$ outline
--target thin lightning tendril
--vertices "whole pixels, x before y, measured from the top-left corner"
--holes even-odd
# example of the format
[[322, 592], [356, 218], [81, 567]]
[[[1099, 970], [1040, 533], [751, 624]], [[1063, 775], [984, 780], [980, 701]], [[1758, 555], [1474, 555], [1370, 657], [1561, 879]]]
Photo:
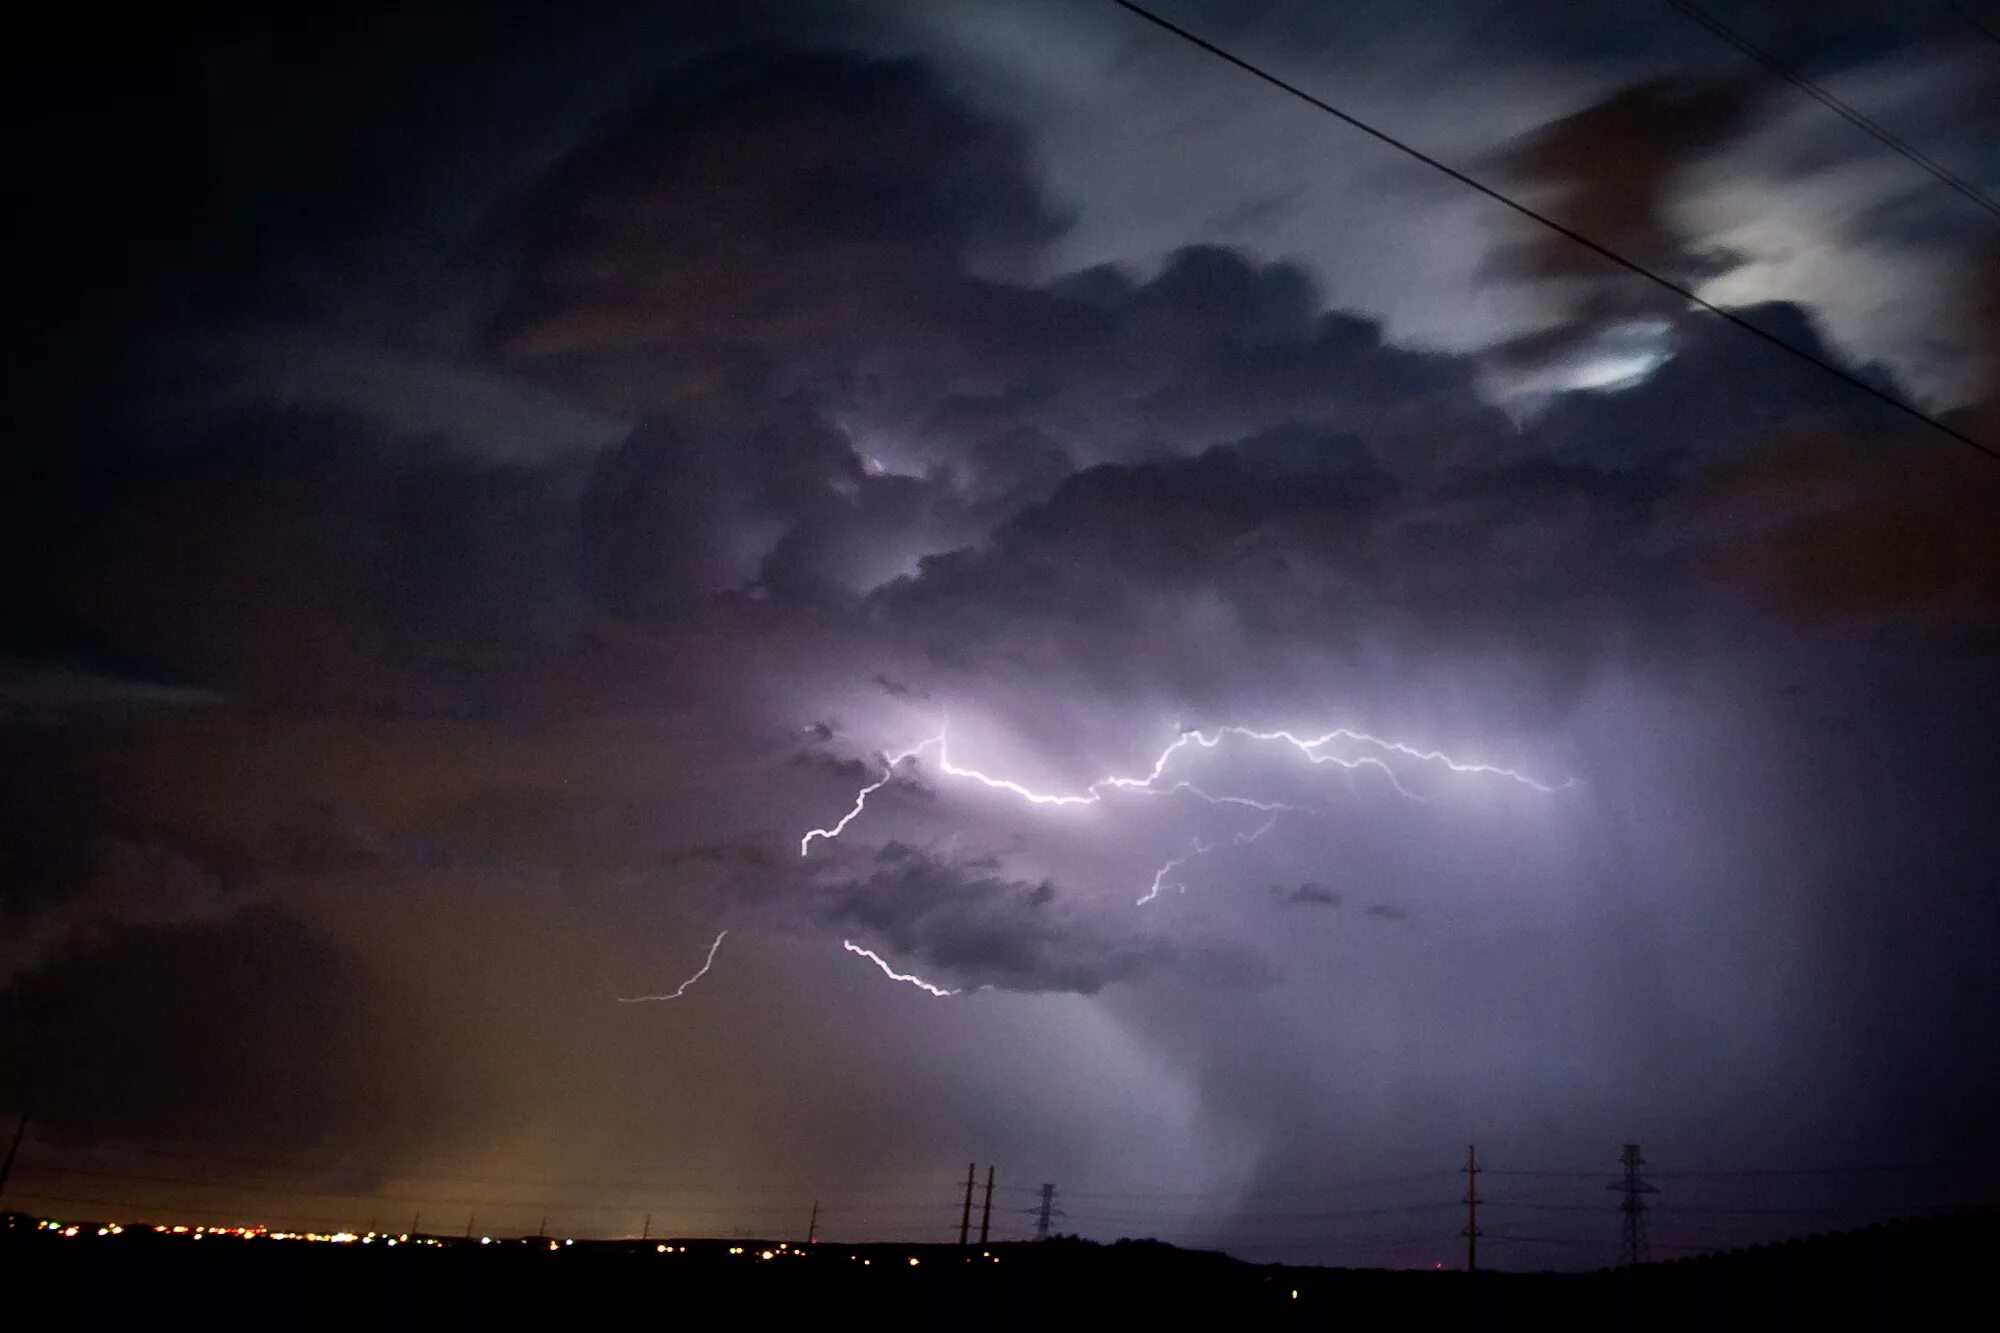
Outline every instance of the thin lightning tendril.
[[1162, 864], [1155, 873], [1147, 893], [1136, 900], [1136, 906], [1145, 906], [1154, 900], [1169, 887], [1185, 893], [1185, 885], [1178, 882], [1169, 882], [1166, 877], [1195, 859], [1224, 848], [1245, 846], [1256, 841], [1273, 828], [1280, 818], [1282, 811], [1271, 815], [1270, 819], [1254, 830], [1240, 832], [1225, 840], [1211, 842], [1198, 838], [1192, 840], [1188, 851]]
[[958, 990], [939, 987], [914, 975], [896, 972], [880, 955], [845, 938], [842, 945], [847, 951], [863, 957], [874, 963], [890, 979], [911, 985], [928, 993], [934, 997], [944, 998], [961, 994]]
[[680, 984], [674, 992], [664, 994], [630, 997], [617, 997], [617, 1003], [630, 1004], [679, 999], [691, 987], [708, 973], [713, 964], [722, 941], [728, 933], [726, 929], [719, 932], [709, 948], [705, 961], [699, 970]]

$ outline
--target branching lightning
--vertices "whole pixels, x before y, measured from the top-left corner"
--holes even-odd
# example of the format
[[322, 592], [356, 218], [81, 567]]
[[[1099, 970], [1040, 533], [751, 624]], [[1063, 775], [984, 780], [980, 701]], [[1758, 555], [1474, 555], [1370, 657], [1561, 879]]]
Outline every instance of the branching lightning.
[[872, 962], [890, 979], [911, 985], [937, 998], [943, 998], [961, 994], [958, 990], [939, 987], [914, 975], [896, 972], [881, 956], [870, 950], [856, 944], [851, 940], [843, 939], [843, 946], [847, 951], [863, 957]]
[[1167, 877], [1199, 857], [1224, 848], [1245, 846], [1259, 839], [1276, 825], [1282, 812], [1277, 812], [1255, 830], [1240, 832], [1225, 840], [1211, 842], [1198, 838], [1193, 839], [1188, 851], [1162, 864], [1155, 873], [1148, 891], [1137, 900], [1135, 905], [1144, 906], [1153, 901], [1168, 887], [1185, 892], [1185, 885], [1177, 882], [1169, 882]]
[[[864, 812], [869, 797], [890, 783], [903, 763], [935, 750], [935, 771], [1038, 806], [1073, 807], [1097, 805], [1116, 792], [1160, 797], [1186, 795], [1213, 806], [1235, 806], [1267, 814], [1261, 825], [1220, 840], [1193, 839], [1187, 850], [1160, 865], [1137, 905], [1151, 904], [1168, 888], [1186, 888], [1171, 877], [1195, 859], [1226, 848], [1247, 846], [1271, 831], [1286, 813], [1314, 813], [1312, 808], [1235, 793], [1218, 794], [1182, 777], [1168, 781], [1168, 772], [1184, 749], [1215, 750], [1227, 739], [1288, 747], [1314, 765], [1332, 765], [1350, 773], [1364, 769], [1379, 772], [1397, 794], [1415, 802], [1429, 799], [1401, 782], [1394, 760], [1437, 766], [1455, 775], [1502, 779], [1548, 795], [1575, 785], [1573, 777], [1551, 786], [1513, 768], [1459, 760], [1440, 750], [1422, 748], [1343, 727], [1315, 735], [1237, 725], [1180, 730], [1143, 774], [1109, 774], [1076, 791], [1045, 791], [954, 762], [949, 750], [948, 720], [937, 733], [897, 753], [882, 752], [883, 776], [858, 790], [850, 809], [831, 827], [809, 829], [800, 840], [801, 857], [809, 855], [815, 839], [836, 840]], [[886, 975], [940, 998], [960, 993], [896, 971], [876, 953], [844, 939], [844, 948], [873, 962]]]
[[[1182, 731], [1158, 756], [1145, 776], [1111, 775], [1095, 780], [1080, 792], [1040, 792], [1020, 782], [954, 763], [949, 753], [947, 728], [895, 754], [883, 752], [884, 776], [858, 791], [852, 808], [831, 827], [810, 829], [800, 840], [801, 856], [808, 855], [814, 839], [835, 839], [864, 811], [868, 797], [888, 784], [901, 764], [935, 748], [938, 772], [1015, 796], [1030, 804], [1049, 806], [1081, 806], [1099, 804], [1109, 792], [1130, 792], [1154, 795], [1185, 793], [1210, 804], [1243, 806], [1269, 812], [1301, 809], [1278, 802], [1267, 802], [1240, 795], [1215, 795], [1187, 780], [1160, 785], [1176, 755], [1191, 745], [1213, 751], [1227, 737], [1292, 747], [1314, 765], [1331, 764], [1349, 771], [1366, 768], [1379, 771], [1399, 794], [1416, 801], [1427, 799], [1403, 786], [1385, 755], [1438, 765], [1455, 774], [1503, 778], [1547, 795], [1571, 786], [1574, 777], [1552, 787], [1509, 767], [1460, 761], [1439, 750], [1427, 750], [1342, 727], [1311, 738], [1286, 730], [1262, 731], [1232, 724], [1204, 732], [1195, 728]], [[1328, 751], [1340, 742], [1377, 749], [1382, 753], [1350, 756]]]
[[679, 999], [711, 969], [722, 941], [728, 933], [726, 929], [719, 932], [710, 946], [705, 960], [700, 969], [680, 984], [674, 992], [662, 994], [632, 997], [618, 997], [618, 1003], [628, 1004]]
[[934, 744], [943, 746], [943, 731], [937, 736], [923, 741], [912, 747], [894, 755], [884, 752], [881, 756], [886, 766], [883, 778], [858, 790], [853, 807], [831, 827], [811, 829], [800, 839], [801, 857], [807, 856], [812, 841], [823, 838], [830, 840], [836, 838], [863, 812], [868, 797], [891, 781], [898, 765], [920, 753]]
[[1370, 768], [1380, 771], [1398, 793], [1413, 800], [1425, 799], [1402, 786], [1393, 767], [1380, 755], [1347, 756], [1324, 752], [1338, 741], [1368, 747], [1421, 762], [1437, 764], [1457, 775], [1502, 777], [1547, 795], [1574, 785], [1574, 777], [1554, 786], [1546, 785], [1514, 769], [1494, 765], [1460, 761], [1439, 750], [1426, 750], [1341, 727], [1310, 738], [1285, 730], [1261, 731], [1248, 727], [1231, 725], [1204, 732], [1197, 730], [1184, 731], [1162, 753], [1147, 779], [1112, 778], [1100, 781], [1100, 785], [1151, 786], [1162, 774], [1174, 754], [1191, 743], [1206, 749], [1215, 749], [1225, 737], [1233, 736], [1260, 743], [1280, 743], [1292, 747], [1314, 764], [1333, 764], [1348, 771]]

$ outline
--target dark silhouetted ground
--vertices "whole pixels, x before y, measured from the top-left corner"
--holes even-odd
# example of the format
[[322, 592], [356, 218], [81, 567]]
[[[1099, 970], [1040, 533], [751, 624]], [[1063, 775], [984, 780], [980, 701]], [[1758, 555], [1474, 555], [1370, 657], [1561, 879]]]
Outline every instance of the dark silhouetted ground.
[[1464, 1327], [1482, 1317], [1528, 1328], [1733, 1327], [1933, 1327], [1964, 1322], [1983, 1306], [2000, 1226], [2000, 1212], [1984, 1211], [1896, 1223], [1704, 1258], [1649, 1265], [1632, 1273], [1450, 1273], [1262, 1266], [1152, 1243], [1095, 1244], [1071, 1240], [978, 1247], [820, 1244], [807, 1253], [749, 1240], [597, 1241], [362, 1245], [164, 1235], [136, 1228], [101, 1238], [91, 1224], [69, 1238], [15, 1215], [0, 1235], [6, 1311], [58, 1317], [61, 1321], [196, 1316], [202, 1323], [329, 1318], [470, 1325], [575, 1327], [641, 1321], [651, 1327], [933, 1328]]

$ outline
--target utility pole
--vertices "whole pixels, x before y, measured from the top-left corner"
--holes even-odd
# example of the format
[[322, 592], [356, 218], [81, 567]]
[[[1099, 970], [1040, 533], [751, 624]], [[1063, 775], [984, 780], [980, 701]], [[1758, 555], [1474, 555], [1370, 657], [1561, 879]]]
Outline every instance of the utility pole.
[[1467, 1165], [1461, 1171], [1469, 1176], [1467, 1192], [1464, 1200], [1468, 1210], [1468, 1220], [1463, 1233], [1468, 1240], [1467, 1255], [1467, 1273], [1477, 1273], [1477, 1240], [1480, 1234], [1477, 1222], [1477, 1205], [1478, 1201], [1476, 1179], [1481, 1169], [1477, 1166], [1476, 1145], [1469, 1145]]
[[819, 1200], [813, 1200], [809, 1224], [807, 1242], [808, 1246], [816, 1244], [817, 1221], [820, 1209]]
[[1050, 1237], [1050, 1229], [1052, 1218], [1065, 1215], [1060, 1210], [1053, 1207], [1056, 1187], [1053, 1183], [1044, 1183], [1041, 1188], [1041, 1200], [1038, 1208], [1030, 1210], [1037, 1216], [1036, 1237], [1037, 1241], [1047, 1241]]
[[18, 1151], [30, 1119], [28, 1112], [23, 1112], [19, 1115], [16, 1129], [10, 1142], [4, 1161], [0, 1161], [0, 1195], [4, 1195], [5, 1186], [14, 1164]]
[[1650, 1260], [1644, 1215], [1648, 1208], [1642, 1196], [1659, 1192], [1640, 1176], [1640, 1167], [1645, 1164], [1639, 1145], [1627, 1143], [1619, 1160], [1624, 1167], [1623, 1179], [1612, 1183], [1606, 1188], [1622, 1191], [1621, 1209], [1623, 1220], [1620, 1266], [1631, 1269]]
[[991, 1211], [994, 1185], [994, 1168], [990, 1163], [985, 1188], [984, 1201], [981, 1218], [980, 1243], [984, 1248], [988, 1243]]
[[976, 1163], [969, 1163], [967, 1180], [965, 1184], [963, 1208], [958, 1243], [962, 1248], [969, 1243], [969, 1227], [976, 1168]]

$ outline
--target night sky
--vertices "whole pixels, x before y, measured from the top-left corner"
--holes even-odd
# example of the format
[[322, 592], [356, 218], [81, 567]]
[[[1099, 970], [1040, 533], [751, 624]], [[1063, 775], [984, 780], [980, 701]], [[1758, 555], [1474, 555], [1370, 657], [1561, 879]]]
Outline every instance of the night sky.
[[[88, 1198], [219, 1216], [437, 1217], [590, 1234], [798, 1229], [815, 1196], [834, 1235], [947, 1238], [967, 1161], [998, 1164], [1003, 1235], [1050, 1180], [1076, 1229], [1338, 1263], [1456, 1260], [1464, 1148], [1476, 1140], [1495, 1205], [1490, 1263], [1590, 1267], [1614, 1257], [1619, 1147], [1640, 1142], [1661, 1186], [1653, 1240], [1692, 1248], [1997, 1197], [1989, 1135], [1999, 1113], [2000, 463], [1100, 0], [712, 4], [192, 7], [135, 17], [66, 12], [10, 56], [13, 221], [0, 633], [0, 1112], [34, 1117], [7, 1202]], [[1955, 190], [1665, 4], [1160, 2], [1160, 12], [2000, 451], [2000, 18], [1982, 6], [1717, 1], [1706, 10], [1962, 182]]]

